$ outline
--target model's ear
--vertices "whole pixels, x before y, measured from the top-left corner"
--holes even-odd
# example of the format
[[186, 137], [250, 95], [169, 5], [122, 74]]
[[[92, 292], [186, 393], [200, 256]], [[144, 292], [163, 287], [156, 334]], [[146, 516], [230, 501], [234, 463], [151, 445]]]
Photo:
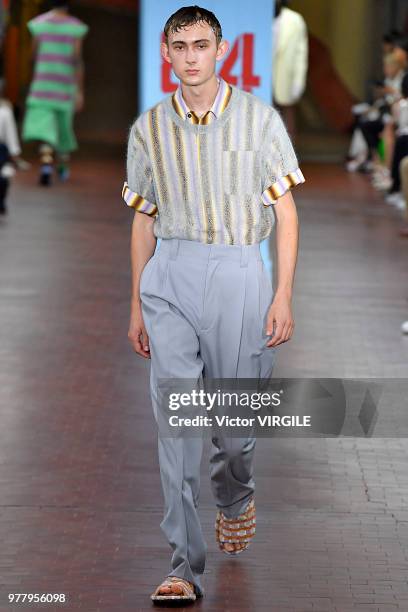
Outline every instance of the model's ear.
[[225, 56], [228, 51], [230, 46], [228, 41], [224, 40], [222, 40], [218, 46], [216, 57], [217, 61], [221, 60]]
[[167, 43], [163, 42], [162, 42], [160, 46], [160, 50], [162, 58], [167, 62], [171, 64], [172, 63], [171, 59], [169, 55], [169, 51]]

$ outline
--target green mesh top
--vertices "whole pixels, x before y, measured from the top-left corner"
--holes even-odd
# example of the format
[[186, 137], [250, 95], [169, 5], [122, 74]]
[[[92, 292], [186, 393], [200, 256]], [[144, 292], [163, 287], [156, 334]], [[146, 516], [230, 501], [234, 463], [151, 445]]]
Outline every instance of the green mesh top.
[[35, 60], [34, 76], [30, 89], [27, 104], [67, 110], [73, 110], [76, 90], [75, 67], [75, 44], [77, 40], [85, 36], [89, 27], [76, 18], [70, 15], [62, 16], [57, 16], [51, 12], [47, 12], [29, 21], [27, 25], [31, 33], [37, 42], [37, 52]]

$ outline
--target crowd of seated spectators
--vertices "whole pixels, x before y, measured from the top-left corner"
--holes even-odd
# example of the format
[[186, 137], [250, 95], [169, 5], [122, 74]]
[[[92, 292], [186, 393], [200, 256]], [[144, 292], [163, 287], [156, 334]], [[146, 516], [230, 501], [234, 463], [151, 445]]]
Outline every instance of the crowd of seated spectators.
[[[383, 37], [383, 79], [372, 83], [372, 98], [369, 103], [356, 104], [352, 109], [355, 117], [355, 123], [348, 156], [347, 169], [351, 172], [357, 171], [369, 174], [374, 188], [383, 194], [385, 202], [401, 211], [402, 219], [401, 236], [408, 237], [408, 38], [395, 31]], [[403, 333], [408, 333], [408, 320], [402, 326]]]
[[[368, 103], [357, 104], [352, 108], [355, 118], [355, 124], [348, 157], [347, 167], [348, 171], [358, 171], [371, 174], [373, 186], [384, 194], [385, 201], [403, 211], [406, 217], [408, 196], [408, 177], [404, 177], [407, 166], [408, 146], [408, 38], [394, 32], [385, 36], [383, 40], [383, 79], [372, 83], [372, 100]], [[408, 224], [401, 229], [401, 234], [408, 237]]]

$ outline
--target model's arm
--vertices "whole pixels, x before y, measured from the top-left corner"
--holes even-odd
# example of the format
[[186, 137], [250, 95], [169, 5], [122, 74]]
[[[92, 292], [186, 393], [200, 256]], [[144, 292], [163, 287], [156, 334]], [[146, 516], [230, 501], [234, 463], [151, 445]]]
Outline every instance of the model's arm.
[[38, 50], [38, 39], [34, 36], [32, 37], [31, 48], [29, 67], [29, 80], [31, 81], [34, 75], [35, 64]]
[[293, 334], [294, 324], [291, 305], [292, 294], [298, 249], [298, 220], [296, 208], [291, 192], [289, 191], [279, 199], [274, 206], [276, 221], [277, 274], [277, 284], [275, 294], [267, 316], [266, 335], [274, 333], [273, 337], [267, 342], [266, 346], [274, 347], [289, 340]]
[[153, 254], [156, 246], [156, 238], [153, 233], [154, 217], [136, 211], [133, 220], [131, 238], [131, 253], [132, 287], [130, 322], [128, 337], [136, 353], [146, 358], [150, 358], [150, 354], [149, 339], [145, 327], [142, 314], [140, 296], [140, 278], [143, 270], [146, 264]]
[[85, 71], [83, 58], [82, 53], [83, 39], [81, 38], [75, 41], [74, 57], [75, 73], [77, 89], [76, 96], [75, 110], [79, 112], [83, 110], [84, 102], [84, 87]]

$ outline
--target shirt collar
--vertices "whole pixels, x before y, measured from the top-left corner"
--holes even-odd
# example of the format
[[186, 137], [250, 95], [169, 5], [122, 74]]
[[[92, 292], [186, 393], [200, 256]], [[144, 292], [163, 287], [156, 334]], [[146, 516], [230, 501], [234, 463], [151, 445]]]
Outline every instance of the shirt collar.
[[[201, 118], [202, 123], [207, 123], [213, 118], [218, 119], [229, 103], [232, 91], [231, 86], [226, 81], [221, 78], [218, 78], [219, 85], [216, 97], [210, 110], [203, 116], [199, 119], [195, 113], [189, 109], [183, 97], [182, 93], [181, 84], [172, 97], [172, 101], [174, 109], [180, 117], [193, 123], [199, 123]], [[213, 117], [209, 118], [211, 114]]]

